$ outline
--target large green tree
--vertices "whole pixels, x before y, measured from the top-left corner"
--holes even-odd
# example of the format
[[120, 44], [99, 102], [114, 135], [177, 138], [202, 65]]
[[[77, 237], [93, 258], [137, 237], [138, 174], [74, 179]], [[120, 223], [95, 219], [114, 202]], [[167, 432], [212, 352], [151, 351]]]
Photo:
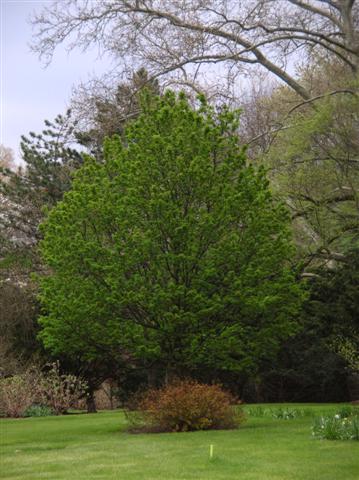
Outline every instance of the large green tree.
[[283, 339], [291, 335], [296, 329], [295, 317], [302, 295], [289, 266], [293, 253], [288, 224], [289, 218], [283, 205], [274, 203], [263, 169], [256, 170], [246, 162], [245, 151], [237, 142], [238, 114], [224, 109], [217, 113], [203, 102], [194, 110], [184, 96], [167, 92], [163, 98], [144, 95], [141, 116], [128, 127], [123, 141], [116, 137], [106, 142], [104, 163], [100, 164], [90, 157], [76, 174], [72, 189], [52, 210], [43, 226], [42, 253], [51, 273], [41, 279], [41, 298], [44, 310], [41, 336], [47, 348], [58, 355], [62, 353], [88, 361], [104, 356], [130, 355], [150, 366], [177, 373], [205, 366], [222, 369], [255, 372], [261, 363], [275, 355]]

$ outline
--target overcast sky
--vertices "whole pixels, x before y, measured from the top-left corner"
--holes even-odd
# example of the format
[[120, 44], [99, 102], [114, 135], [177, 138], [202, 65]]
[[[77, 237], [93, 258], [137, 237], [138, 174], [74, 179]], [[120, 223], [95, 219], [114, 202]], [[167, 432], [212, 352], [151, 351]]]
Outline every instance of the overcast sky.
[[45, 118], [51, 120], [57, 115], [66, 111], [73, 86], [87, 80], [94, 75], [99, 75], [110, 68], [110, 61], [105, 59], [99, 59], [96, 50], [85, 54], [75, 51], [68, 54], [63, 47], [59, 47], [50, 66], [44, 68], [37, 56], [30, 51], [29, 44], [31, 40], [32, 29], [28, 22], [29, 15], [36, 9], [40, 9], [45, 1], [23, 0], [0, 0], [1, 10], [1, 120], [0, 143], [13, 149], [18, 161], [20, 136], [30, 131], [39, 132], [44, 128], [43, 122]]

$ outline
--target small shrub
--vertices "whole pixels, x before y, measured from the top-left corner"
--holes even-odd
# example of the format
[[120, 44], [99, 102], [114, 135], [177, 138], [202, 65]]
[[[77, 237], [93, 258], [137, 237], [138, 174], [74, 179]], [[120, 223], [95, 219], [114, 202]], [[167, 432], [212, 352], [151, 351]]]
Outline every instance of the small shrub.
[[247, 411], [250, 416], [255, 417], [261, 418], [265, 417], [277, 419], [282, 419], [286, 420], [304, 417], [313, 416], [312, 410], [308, 409], [303, 409], [283, 407], [273, 408], [265, 408], [261, 406], [256, 406], [248, 408]]
[[30, 406], [24, 411], [24, 417], [42, 417], [54, 415], [54, 413], [52, 409], [46, 405], [34, 404]]
[[268, 415], [268, 410], [264, 408], [261, 406], [254, 406], [256, 407], [251, 407], [246, 410], [246, 411], [250, 416], [255, 417], [262, 418]]
[[312, 433], [315, 437], [324, 439], [333, 440], [342, 439], [342, 421], [339, 416], [322, 416], [314, 419], [314, 423], [312, 427]]
[[359, 415], [354, 415], [350, 417], [341, 418], [339, 414], [332, 416], [323, 416], [315, 418], [312, 428], [312, 435], [317, 438], [331, 440], [359, 440]]
[[13, 417], [22, 417], [27, 408], [33, 403], [35, 402], [39, 394], [39, 381], [38, 372], [35, 370], [28, 370], [26, 372], [6, 378], [0, 380], [0, 412], [2, 416]]
[[354, 414], [355, 410], [354, 407], [353, 407], [349, 405], [343, 405], [345, 406], [341, 406], [336, 413], [338, 415], [343, 419], [346, 418], [350, 417]]
[[60, 366], [58, 362], [51, 364], [50, 369], [42, 376], [41, 383], [41, 392], [42, 402], [50, 407], [54, 413], [58, 415], [65, 413], [68, 409], [73, 408], [77, 405], [79, 399], [85, 395], [87, 388], [87, 383], [74, 375], [70, 374], [62, 374], [60, 371]]
[[192, 380], [176, 381], [158, 390], [154, 389], [147, 391], [142, 397], [138, 399], [132, 412], [127, 411], [127, 416], [131, 422], [133, 430], [180, 432], [200, 430], [237, 428], [244, 419], [242, 409], [234, 406], [235, 400], [229, 392], [223, 391], [219, 385], [210, 385], [202, 384]]
[[348, 427], [349, 432], [350, 436], [350, 439], [353, 440], [359, 441], [359, 415], [356, 415], [352, 417]]
[[302, 417], [304, 416], [304, 412], [303, 411], [299, 409], [279, 408], [277, 409], [272, 409], [271, 414], [272, 418], [279, 419], [288, 420]]
[[21, 417], [25, 415], [32, 405], [40, 405], [47, 406], [49, 411], [57, 414], [61, 414], [65, 412], [70, 408], [75, 407], [80, 397], [85, 395], [87, 387], [86, 383], [74, 375], [68, 374], [61, 374], [59, 363], [57, 362], [50, 365], [47, 371], [42, 371], [38, 366], [32, 366], [24, 373], [0, 380], [0, 414], [4, 416], [15, 417]]

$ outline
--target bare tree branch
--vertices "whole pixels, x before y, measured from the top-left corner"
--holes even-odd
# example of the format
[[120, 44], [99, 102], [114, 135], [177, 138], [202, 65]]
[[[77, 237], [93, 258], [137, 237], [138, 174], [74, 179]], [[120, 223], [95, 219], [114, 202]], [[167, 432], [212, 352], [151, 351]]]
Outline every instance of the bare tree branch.
[[[33, 22], [36, 32], [34, 50], [49, 62], [56, 46], [67, 41], [68, 48], [87, 48], [91, 45], [96, 45], [106, 52], [134, 66], [145, 66], [153, 76], [177, 75], [187, 82], [199, 79], [200, 69], [209, 65], [209, 58], [224, 63], [223, 76], [237, 75], [245, 69], [258, 65], [286, 84], [305, 100], [309, 100], [311, 96], [289, 67], [298, 57], [298, 48], [305, 56], [320, 51], [341, 61], [354, 72], [358, 71], [359, 58], [358, 11], [353, 2], [343, 1], [339, 2], [312, 0], [249, 0], [245, 2], [230, 0], [105, 0], [98, 2], [91, 0], [64, 0], [50, 4], [34, 17]], [[237, 66], [237, 73], [232, 69]]]

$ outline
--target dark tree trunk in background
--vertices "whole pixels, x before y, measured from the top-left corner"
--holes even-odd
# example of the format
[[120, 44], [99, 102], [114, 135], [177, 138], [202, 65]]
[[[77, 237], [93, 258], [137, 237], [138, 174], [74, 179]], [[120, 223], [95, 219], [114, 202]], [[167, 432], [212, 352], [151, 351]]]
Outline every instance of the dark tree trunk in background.
[[95, 398], [93, 389], [88, 394], [87, 398], [86, 399], [87, 409], [87, 413], [97, 413]]
[[147, 376], [147, 380], [148, 388], [152, 389], [155, 388], [156, 389], [158, 377], [157, 379], [158, 373], [155, 367], [153, 366], [148, 366], [146, 370]]
[[359, 402], [359, 373], [353, 373], [348, 376], [348, 386], [350, 398], [351, 401]]

